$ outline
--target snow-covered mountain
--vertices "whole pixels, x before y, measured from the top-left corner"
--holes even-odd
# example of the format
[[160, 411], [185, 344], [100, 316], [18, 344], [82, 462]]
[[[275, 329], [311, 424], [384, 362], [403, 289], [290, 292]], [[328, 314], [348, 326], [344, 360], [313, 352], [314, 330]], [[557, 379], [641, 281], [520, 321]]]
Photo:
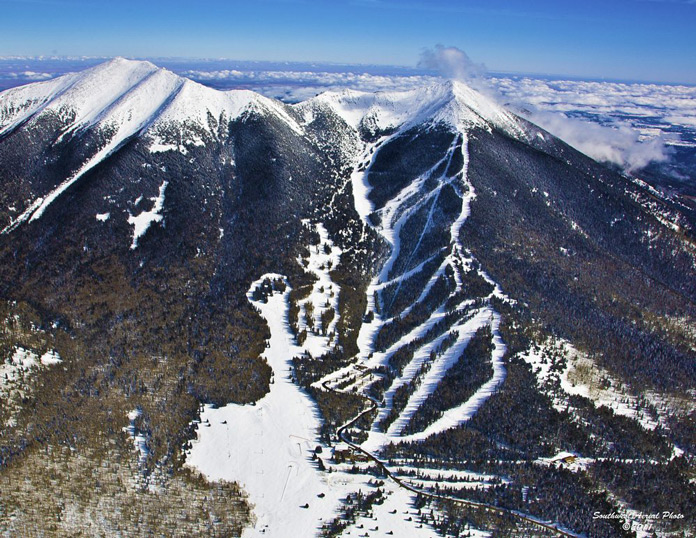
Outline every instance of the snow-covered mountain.
[[116, 59], [85, 71], [0, 93], [0, 290], [2, 294], [0, 447], [1, 527], [11, 533], [30, 527], [38, 534], [291, 535], [429, 536], [439, 533], [624, 536], [623, 521], [592, 516], [613, 511], [674, 512], [685, 516], [655, 523], [659, 534], [692, 526], [694, 432], [695, 334], [694, 230], [688, 214], [644, 183], [609, 170], [459, 81], [398, 93], [329, 92], [291, 107], [248, 91], [218, 92], [145, 62]]

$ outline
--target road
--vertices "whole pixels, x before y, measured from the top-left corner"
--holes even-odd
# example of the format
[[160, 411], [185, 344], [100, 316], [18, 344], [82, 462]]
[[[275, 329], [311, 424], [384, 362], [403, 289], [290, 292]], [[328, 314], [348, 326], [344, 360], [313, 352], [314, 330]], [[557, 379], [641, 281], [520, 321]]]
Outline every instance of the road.
[[[515, 518], [523, 522], [563, 537], [574, 538], [581, 538], [580, 535], [559, 528], [554, 525], [522, 513], [489, 504], [466, 500], [422, 490], [404, 482], [397, 476], [376, 456], [348, 439], [345, 432], [366, 415], [376, 410], [379, 404], [376, 400], [363, 395], [358, 395], [368, 403], [368, 407], [342, 426], [337, 429], [337, 436], [353, 450], [361, 453], [378, 466], [387, 477], [399, 486], [409, 491], [430, 499], [452, 502], [464, 506]], [[341, 391], [331, 388], [327, 381], [321, 384], [325, 390], [341, 393]]]

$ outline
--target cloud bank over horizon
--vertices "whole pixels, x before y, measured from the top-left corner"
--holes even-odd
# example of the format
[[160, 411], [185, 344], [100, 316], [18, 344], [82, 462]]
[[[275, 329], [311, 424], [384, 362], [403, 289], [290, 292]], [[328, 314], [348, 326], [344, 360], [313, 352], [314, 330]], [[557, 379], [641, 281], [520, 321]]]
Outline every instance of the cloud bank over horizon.
[[230, 87], [251, 89], [265, 95], [291, 103], [305, 100], [323, 92], [349, 89], [367, 92], [392, 91], [404, 91], [436, 83], [440, 78], [433, 75], [378, 75], [367, 73], [349, 72], [295, 71], [267, 70], [245, 71], [237, 70], [206, 70], [194, 69], [183, 71], [179, 74], [204, 84], [226, 89]]
[[[634, 84], [607, 82], [534, 79], [530, 77], [491, 77], [490, 82], [504, 98], [505, 102], [526, 117], [595, 159], [616, 164], [629, 171], [641, 168], [652, 162], [662, 162], [668, 160], [673, 147], [696, 147], [693, 140], [693, 130], [696, 125], [696, 87], [649, 84]], [[692, 137], [685, 140], [680, 134], [691, 131]]]
[[524, 115], [530, 120], [580, 151], [598, 161], [611, 163], [616, 165], [628, 172], [633, 172], [642, 168], [653, 162], [663, 162], [669, 159], [670, 152], [663, 138], [659, 136], [646, 140], [641, 140], [641, 134], [625, 123], [610, 127], [572, 117], [568, 117], [561, 113], [542, 111], [536, 111]]

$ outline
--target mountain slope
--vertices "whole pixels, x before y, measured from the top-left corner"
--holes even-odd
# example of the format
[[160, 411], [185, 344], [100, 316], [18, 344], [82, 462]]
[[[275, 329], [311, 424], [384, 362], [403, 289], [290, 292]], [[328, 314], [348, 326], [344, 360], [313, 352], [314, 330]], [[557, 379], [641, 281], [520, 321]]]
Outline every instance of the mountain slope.
[[[375, 501], [386, 502], [378, 527], [416, 534], [419, 523], [442, 534], [471, 526], [496, 533], [549, 532], [539, 521], [590, 536], [623, 536], [620, 522], [592, 519], [593, 512], [683, 510], [693, 499], [695, 343], [694, 233], [678, 209], [638, 182], [607, 169], [461, 83], [450, 82], [405, 93], [367, 94], [352, 91], [323, 95], [291, 107], [246, 91], [217, 92], [146, 63], [117, 59], [84, 72], [0, 93], [0, 288], [4, 302], [1, 459], [0, 481], [34, 485], [22, 490], [3, 488], [3, 529], [32, 524], [38, 533], [86, 532], [107, 535], [119, 526], [131, 533], [237, 535], [248, 524], [258, 533], [305, 532], [309, 519], [324, 536], [350, 532]], [[70, 490], [78, 519], [56, 501], [28, 510], [48, 487], [40, 478], [59, 469], [61, 478], [49, 487], [62, 489], [69, 471], [81, 469]], [[428, 495], [432, 516], [421, 521], [401, 522], [404, 479]], [[159, 510], [99, 517], [107, 497], [134, 507], [156, 496], [165, 500]], [[376, 466], [351, 456], [348, 441], [383, 460], [394, 479], [368, 499], [362, 493], [386, 476]], [[496, 518], [478, 505], [437, 500], [442, 487], [455, 497], [497, 507], [506, 517]], [[659, 532], [690, 528], [692, 519], [660, 522]], [[575, 453], [576, 467], [560, 465], [553, 458], [564, 451]], [[193, 510], [184, 516], [177, 510], [184, 492]], [[339, 427], [373, 405], [345, 432]], [[136, 517], [149, 522], [138, 531], [132, 524]], [[230, 434], [231, 424], [248, 424], [244, 430]], [[117, 481], [113, 467], [128, 470]], [[658, 493], [680, 491], [669, 501]]]

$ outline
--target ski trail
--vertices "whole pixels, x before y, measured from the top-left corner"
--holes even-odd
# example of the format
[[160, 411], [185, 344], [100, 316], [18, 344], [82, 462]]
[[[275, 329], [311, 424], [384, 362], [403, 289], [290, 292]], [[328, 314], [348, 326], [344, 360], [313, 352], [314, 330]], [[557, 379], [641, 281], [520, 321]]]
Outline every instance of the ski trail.
[[436, 258], [438, 254], [434, 254], [412, 269], [392, 279], [375, 285], [374, 288], [376, 290], [381, 291], [392, 285], [405, 281], [423, 271], [425, 266]]
[[[436, 389], [440, 381], [451, 367], [455, 365], [468, 345], [472, 337], [478, 329], [487, 325], [492, 313], [490, 309], [483, 309], [472, 318], [464, 323], [453, 326], [449, 331], [457, 331], [459, 335], [455, 343], [440, 357], [435, 360], [419, 386], [410, 397], [406, 406], [388, 430], [388, 435], [400, 435], [411, 419], [413, 415]], [[444, 333], [442, 339], [446, 337], [448, 333]]]
[[[491, 357], [493, 369], [493, 376], [472, 395], [469, 399], [458, 406], [449, 409], [437, 420], [432, 423], [422, 431], [414, 434], [401, 436], [398, 438], [399, 442], [419, 441], [457, 426], [471, 419], [488, 398], [493, 395], [504, 381], [506, 376], [506, 371], [503, 360], [506, 349], [498, 330], [500, 319], [496, 313], [491, 321], [494, 347]], [[446, 371], [456, 362], [456, 357], [452, 362], [448, 361], [441, 370], [441, 375], [436, 381], [426, 380], [420, 387], [426, 387], [422, 394], [415, 394], [412, 398], [417, 400], [416, 405], [411, 408], [407, 407], [397, 421], [405, 427], [413, 413], [435, 388]]]
[[[429, 210], [427, 218], [415, 247], [411, 251], [408, 259], [404, 265], [405, 269], [409, 267], [416, 253], [419, 249], [424, 237], [431, 227], [433, 215], [442, 189], [438, 187], [435, 192], [432, 203]], [[396, 290], [392, 297], [388, 310], [390, 310], [401, 288], [401, 281], [398, 285]]]
[[[367, 313], [372, 312], [371, 321], [363, 323], [358, 336], [359, 358], [370, 369], [389, 367], [391, 357], [403, 347], [416, 344], [409, 361], [385, 391], [382, 405], [371, 427], [368, 439], [363, 446], [376, 451], [386, 444], [421, 440], [468, 421], [505, 380], [506, 372], [503, 360], [506, 349], [499, 332], [500, 317], [489, 301], [495, 296], [507, 300], [498, 285], [483, 271], [460, 241], [461, 230], [469, 215], [471, 202], [475, 199], [475, 192], [467, 177], [469, 161], [467, 133], [461, 130], [455, 137], [445, 155], [427, 172], [418, 176], [379, 209], [381, 221], [375, 228], [392, 247], [390, 255], [367, 289]], [[418, 432], [407, 435], [401, 435], [411, 419], [463, 354], [476, 330], [489, 325], [493, 338], [493, 350], [489, 356], [494, 374], [464, 402], [444, 412], [441, 417]], [[449, 225], [450, 250], [427, 279], [417, 298], [398, 312], [391, 311], [403, 284], [416, 274], [421, 275], [433, 256], [415, 266], [410, 267], [432, 225], [442, 188], [450, 184], [461, 201], [460, 213]], [[376, 340], [381, 328], [398, 317], [403, 319], [428, 297], [440, 278], [447, 274], [448, 268], [452, 270], [456, 288], [426, 319], [402, 335], [384, 351], [376, 351]], [[465, 291], [462, 272], [475, 269], [479, 277], [494, 286], [494, 291], [487, 297], [463, 297], [449, 312], [461, 312], [451, 323], [437, 325], [447, 317], [445, 306], [453, 297]], [[427, 204], [428, 212], [423, 227], [405, 262], [399, 260], [403, 255], [401, 241], [402, 228]], [[399, 410], [386, 432], [381, 431], [381, 424], [393, 414], [395, 393], [404, 386], [412, 386], [404, 408]], [[458, 333], [455, 342], [424, 368], [432, 353], [438, 350], [445, 339], [454, 332]], [[381, 309], [381, 292], [396, 283], [396, 287], [385, 308]], [[461, 151], [462, 168], [452, 171], [451, 167], [456, 151]], [[437, 183], [426, 192], [422, 191], [428, 179]], [[369, 171], [369, 166], [362, 173], [362, 181], [366, 184]], [[477, 300], [481, 302], [476, 310], [467, 312]], [[356, 206], [365, 204], [356, 198], [360, 195], [354, 191]], [[362, 195], [367, 196], [370, 186], [366, 185]], [[445, 170], [434, 177], [435, 173], [442, 165]], [[371, 157], [370, 167], [375, 160], [378, 150]], [[395, 273], [397, 259], [401, 270]]]

